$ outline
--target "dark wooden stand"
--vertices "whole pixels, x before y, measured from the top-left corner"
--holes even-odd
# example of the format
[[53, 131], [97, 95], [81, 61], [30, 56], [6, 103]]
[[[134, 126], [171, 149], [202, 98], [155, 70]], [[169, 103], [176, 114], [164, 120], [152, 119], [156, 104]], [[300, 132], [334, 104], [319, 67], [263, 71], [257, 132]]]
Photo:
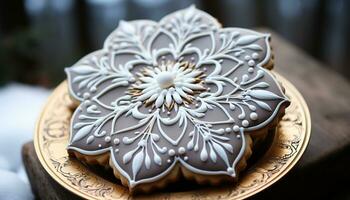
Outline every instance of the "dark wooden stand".
[[[312, 121], [312, 133], [309, 145], [305, 153], [296, 167], [281, 180], [266, 190], [256, 195], [254, 199], [295, 199], [299, 198], [326, 199], [346, 199], [350, 198], [350, 194], [348, 181], [350, 176], [350, 84], [346, 79], [315, 60], [271, 31], [266, 29], [260, 29], [260, 31], [272, 33], [272, 45], [274, 49], [275, 59], [275, 70], [285, 77], [295, 85], [303, 95], [310, 109]], [[80, 199], [69, 192], [53, 180], [43, 169], [35, 153], [33, 143], [31, 142], [24, 145], [22, 153], [25, 166], [35, 195], [40, 199]]]

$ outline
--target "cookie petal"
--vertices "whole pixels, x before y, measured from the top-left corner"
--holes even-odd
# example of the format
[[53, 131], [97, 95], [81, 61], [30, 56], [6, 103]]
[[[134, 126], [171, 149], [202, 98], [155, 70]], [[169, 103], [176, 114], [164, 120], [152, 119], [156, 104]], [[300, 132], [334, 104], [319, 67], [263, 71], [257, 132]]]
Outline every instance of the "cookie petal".
[[[111, 55], [106, 53], [105, 50], [100, 50], [88, 55], [82, 59], [70, 68], [66, 68], [66, 72], [68, 76], [68, 82], [70, 93], [76, 100], [82, 101], [95, 95], [101, 90], [105, 87], [110, 84], [121, 86], [126, 86], [130, 84], [134, 79], [134, 75], [130, 72], [130, 68], [125, 64], [116, 64], [115, 59], [116, 54]], [[132, 56], [129, 55], [130, 56], [123, 59], [125, 60], [132, 60]]]
[[113, 139], [114, 125], [119, 116], [124, 113], [128, 110], [129, 106], [121, 105], [117, 105], [113, 108], [102, 105], [97, 101], [93, 99], [88, 99], [83, 101], [75, 111], [72, 117], [72, 121], [70, 137], [68, 149], [73, 149], [85, 154], [91, 155], [95, 155], [104, 152], [106, 152], [109, 148]]
[[158, 132], [156, 124], [157, 116], [155, 113], [145, 114], [138, 111], [138, 105], [119, 117], [116, 122], [116, 130], [113, 134], [114, 141], [112, 144], [113, 151], [112, 160], [116, 168], [122, 175], [128, 179], [130, 188], [140, 183], [150, 182], [159, 179], [169, 173], [174, 165], [175, 165], [174, 150], [170, 148], [168, 141]]
[[235, 177], [236, 175], [236, 165], [242, 158], [246, 150], [246, 143], [242, 129], [236, 133], [232, 129], [226, 130], [216, 125], [209, 127], [205, 124], [200, 125], [196, 125], [191, 132], [188, 139], [184, 140], [187, 144], [181, 144], [186, 147], [186, 152], [182, 155], [180, 160], [181, 164], [189, 170], [195, 173], [207, 175], [214, 175], [223, 174]]
[[[227, 28], [219, 31], [215, 36], [217, 41], [217, 45], [213, 54], [203, 58], [203, 63], [208, 63], [213, 62], [214, 64], [207, 68], [213, 67], [212, 73], [207, 76], [205, 80], [206, 86], [211, 89], [200, 94], [198, 99], [209, 104], [214, 104], [215, 109], [220, 109], [229, 113], [235, 123], [231, 124], [237, 128], [242, 127], [247, 131], [255, 130], [265, 126], [274, 119], [283, 104], [288, 104], [288, 99], [270, 72], [263, 67], [271, 58], [268, 35], [255, 32], [243, 29], [233, 28]], [[220, 64], [214, 63], [220, 60]]]
[[162, 18], [159, 23], [161, 26], [170, 30], [178, 35], [179, 39], [181, 37], [187, 36], [201, 32], [211, 31], [211, 30], [220, 28], [221, 24], [214, 18], [208, 14], [198, 9], [194, 6], [190, 6], [190, 7], [177, 11]]
[[[206, 36], [210, 36], [213, 30], [218, 29], [221, 25], [212, 17], [206, 13], [197, 9], [193, 5], [187, 8], [176, 12], [164, 17], [159, 23], [161, 29], [165, 30], [170, 33], [173, 41], [171, 48], [171, 52], [174, 56], [176, 60], [180, 58], [184, 55], [194, 52], [198, 54], [204, 54], [198, 51], [201, 49], [196, 45], [200, 44], [203, 49], [207, 49], [207, 47], [209, 51], [212, 47], [211, 41], [207, 42], [203, 42], [203, 39]], [[200, 43], [197, 40], [202, 40]]]

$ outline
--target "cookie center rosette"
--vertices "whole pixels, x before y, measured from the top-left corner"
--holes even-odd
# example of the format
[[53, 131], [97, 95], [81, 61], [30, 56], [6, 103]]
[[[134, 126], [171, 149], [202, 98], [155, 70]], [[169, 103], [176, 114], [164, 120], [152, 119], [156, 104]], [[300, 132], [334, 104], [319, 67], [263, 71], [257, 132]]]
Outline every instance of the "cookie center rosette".
[[195, 68], [194, 65], [187, 61], [177, 62], [164, 61], [165, 57], [164, 56], [159, 66], [145, 67], [138, 75], [137, 82], [130, 87], [130, 95], [134, 97], [134, 101], [143, 101], [147, 105], [151, 106], [150, 113], [153, 108], [164, 108], [163, 104], [168, 112], [170, 115], [173, 108], [177, 110], [179, 106], [187, 106], [195, 101], [195, 96], [201, 91], [206, 90], [203, 84], [204, 73], [200, 70]]
[[109, 155], [110, 159], [109, 164], [118, 176], [130, 188], [146, 183], [151, 183], [164, 179], [176, 169], [204, 176], [221, 176], [236, 177], [238, 164], [246, 153], [247, 145], [246, 138], [267, 127], [274, 121], [288, 101], [278, 83], [264, 66], [270, 62], [271, 56], [268, 35], [244, 29], [234, 28], [221, 28], [215, 19], [193, 7], [165, 16], [159, 23], [143, 20], [128, 22], [121, 21], [119, 26], [105, 41], [104, 48], [85, 57], [67, 70], [70, 93], [80, 104], [72, 116], [71, 134], [68, 150], [89, 156]]

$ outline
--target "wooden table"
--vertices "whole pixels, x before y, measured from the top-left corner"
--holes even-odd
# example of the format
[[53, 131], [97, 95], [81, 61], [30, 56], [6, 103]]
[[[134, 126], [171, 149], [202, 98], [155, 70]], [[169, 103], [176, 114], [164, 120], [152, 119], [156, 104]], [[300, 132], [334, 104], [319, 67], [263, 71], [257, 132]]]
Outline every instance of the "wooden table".
[[[315, 199], [320, 198], [330, 198], [335, 199], [344, 198], [350, 198], [350, 191], [348, 191], [348, 180], [350, 177], [350, 83], [340, 75], [334, 72], [282, 38], [272, 31], [267, 29], [260, 29], [260, 31], [272, 33], [272, 45], [274, 49], [275, 59], [275, 70], [284, 76], [296, 86], [303, 95], [310, 109], [312, 121], [312, 133], [310, 143], [304, 155], [294, 169], [278, 182], [266, 190], [255, 196], [254, 199], [288, 198], [293, 199], [302, 197], [306, 197]], [[31, 142], [24, 145], [22, 153], [25, 166], [35, 194], [41, 199], [73, 199], [77, 198], [64, 189], [48, 176], [41, 166], [35, 154], [33, 143]]]

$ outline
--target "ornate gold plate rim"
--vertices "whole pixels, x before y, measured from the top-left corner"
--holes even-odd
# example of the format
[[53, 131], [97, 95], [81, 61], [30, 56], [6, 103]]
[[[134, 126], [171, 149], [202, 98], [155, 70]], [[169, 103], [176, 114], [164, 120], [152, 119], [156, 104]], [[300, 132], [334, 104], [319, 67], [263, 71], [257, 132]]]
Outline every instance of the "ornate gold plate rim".
[[[311, 132], [311, 122], [309, 110], [302, 96], [290, 82], [276, 72], [272, 72], [284, 86], [291, 101], [291, 105], [287, 109], [285, 115], [279, 123], [277, 129], [278, 133], [275, 137], [269, 150], [255, 164], [242, 174], [237, 184], [224, 186], [213, 189], [206, 187], [197, 190], [182, 192], [163, 192], [145, 195], [136, 197], [144, 199], [186, 199], [190, 198], [209, 199], [241, 199], [249, 197], [265, 189], [283, 177], [295, 165], [302, 155], [305, 150], [309, 140]], [[36, 153], [42, 165], [49, 175], [61, 185], [70, 191], [81, 197], [89, 199], [130, 199], [128, 190], [122, 186], [111, 182], [99, 176], [92, 172], [77, 160], [69, 158], [65, 148], [68, 141], [68, 130], [71, 114], [71, 110], [73, 103], [70, 99], [68, 94], [67, 83], [63, 82], [57, 87], [49, 98], [36, 125], [36, 129], [34, 137], [34, 142]]]

